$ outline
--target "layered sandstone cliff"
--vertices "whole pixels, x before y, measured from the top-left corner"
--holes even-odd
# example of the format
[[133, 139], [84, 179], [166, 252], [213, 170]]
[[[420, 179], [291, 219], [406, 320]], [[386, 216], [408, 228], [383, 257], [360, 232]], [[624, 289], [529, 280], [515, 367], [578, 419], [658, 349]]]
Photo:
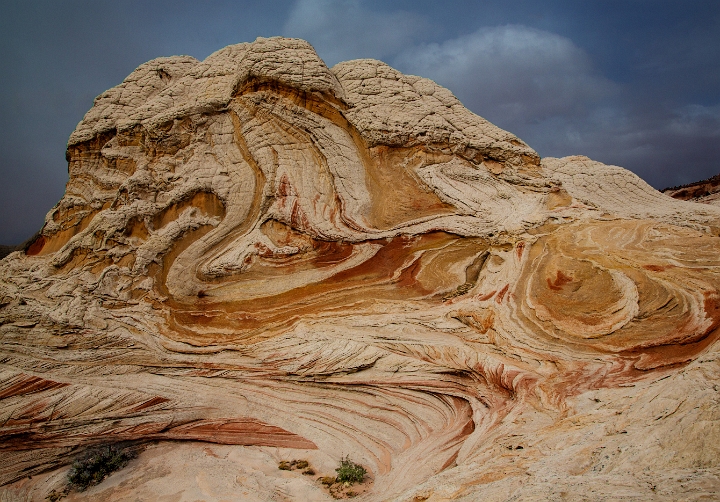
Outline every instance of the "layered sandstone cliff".
[[[0, 260], [0, 480], [9, 494], [30, 488], [17, 480], [66, 465], [81, 448], [121, 440], [173, 440], [219, 443], [247, 461], [244, 476], [229, 477], [230, 492], [252, 486], [258, 498], [329, 499], [315, 479], [285, 471], [283, 484], [251, 462], [295, 448], [326, 462], [347, 455], [369, 468], [373, 483], [366, 500], [525, 500], [561, 498], [600, 500], [609, 495], [642, 499], [700, 499], [720, 491], [720, 345], [720, 208], [679, 201], [657, 192], [632, 173], [580, 157], [542, 159], [523, 141], [470, 112], [447, 90], [424, 78], [404, 75], [378, 60], [349, 61], [328, 69], [305, 41], [274, 38], [224, 48], [201, 62], [189, 57], [158, 58], [141, 66], [116, 87], [101, 95], [70, 137], [67, 152], [70, 177], [64, 197], [48, 215], [41, 235], [27, 249]], [[206, 500], [219, 500], [219, 481], [196, 482], [166, 461], [163, 472], [128, 468], [126, 484], [95, 488], [84, 497], [129, 500], [182, 493], [186, 482]]]

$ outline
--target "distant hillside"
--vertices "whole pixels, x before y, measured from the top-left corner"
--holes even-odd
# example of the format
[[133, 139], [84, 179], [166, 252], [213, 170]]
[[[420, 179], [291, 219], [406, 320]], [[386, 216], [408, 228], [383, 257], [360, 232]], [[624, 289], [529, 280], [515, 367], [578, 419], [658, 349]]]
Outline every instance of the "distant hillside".
[[0, 259], [2, 259], [14, 251], [26, 249], [29, 245], [37, 239], [40, 234], [40, 231], [38, 231], [28, 239], [21, 243], [16, 245], [0, 245]]
[[720, 205], [720, 174], [707, 179], [681, 186], [667, 188], [661, 191], [674, 198], [682, 200], [716, 205]]
[[17, 246], [14, 246], [0, 245], [0, 259], [4, 258], [6, 256], [15, 250], [16, 250]]

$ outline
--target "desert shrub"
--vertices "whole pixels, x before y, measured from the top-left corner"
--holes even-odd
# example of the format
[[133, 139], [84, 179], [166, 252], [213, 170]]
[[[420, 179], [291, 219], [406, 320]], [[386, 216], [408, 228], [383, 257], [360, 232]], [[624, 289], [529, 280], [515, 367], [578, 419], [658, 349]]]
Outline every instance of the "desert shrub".
[[310, 463], [306, 460], [293, 460], [291, 461], [280, 461], [277, 467], [281, 470], [306, 470], [309, 472], [303, 472], [303, 474], [314, 474], [314, 470], [311, 469]]
[[352, 462], [347, 455], [346, 457], [340, 460], [340, 467], [336, 468], [337, 476], [337, 481], [342, 483], [346, 482], [351, 483], [361, 483], [366, 475], [366, 469], [360, 465]]
[[53, 502], [58, 502], [67, 496], [70, 488], [66, 487], [60, 491], [53, 489], [45, 498], [46, 501]]
[[336, 482], [336, 478], [331, 476], [320, 477], [320, 482], [324, 485], [328, 486], [332, 485]]
[[137, 456], [137, 449], [129, 445], [116, 444], [118, 445], [108, 445], [92, 448], [86, 452], [83, 456], [75, 460], [72, 465], [68, 475], [68, 479], [69, 485], [79, 491], [83, 491], [89, 487], [98, 484], [110, 474], [124, 467], [129, 461]]

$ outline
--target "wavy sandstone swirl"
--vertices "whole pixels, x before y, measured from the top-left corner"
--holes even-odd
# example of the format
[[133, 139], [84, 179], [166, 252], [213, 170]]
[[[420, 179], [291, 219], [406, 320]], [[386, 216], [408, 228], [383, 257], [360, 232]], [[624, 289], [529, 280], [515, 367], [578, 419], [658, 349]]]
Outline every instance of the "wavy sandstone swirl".
[[404, 75], [376, 60], [349, 61], [328, 69], [305, 41], [274, 38], [224, 48], [201, 62], [189, 57], [158, 58], [141, 66], [116, 87], [101, 95], [70, 137], [67, 153], [70, 177], [64, 198], [49, 213], [39, 239], [0, 262], [0, 451], [0, 484], [67, 464], [75, 452], [90, 445], [119, 440], [178, 440], [321, 450], [334, 458], [346, 453], [369, 469], [375, 482], [366, 500], [485, 500], [602, 497], [603, 490], [621, 486], [629, 497], [693, 498], [720, 488], [718, 327], [720, 322], [720, 208], [678, 201], [657, 192], [628, 171], [577, 157], [542, 160], [524, 142], [466, 110], [449, 91], [424, 78]]

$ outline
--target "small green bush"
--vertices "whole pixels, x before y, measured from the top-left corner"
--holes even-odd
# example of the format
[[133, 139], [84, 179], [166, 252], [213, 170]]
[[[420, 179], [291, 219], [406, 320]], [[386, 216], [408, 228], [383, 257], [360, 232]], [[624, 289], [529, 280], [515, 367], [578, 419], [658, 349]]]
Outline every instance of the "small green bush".
[[69, 485], [79, 491], [83, 491], [89, 487], [98, 484], [110, 474], [124, 467], [129, 461], [137, 456], [137, 450], [131, 446], [123, 445], [106, 445], [90, 449], [80, 458], [74, 461], [68, 475], [68, 479]]
[[346, 457], [340, 460], [340, 467], [336, 469], [337, 475], [337, 481], [341, 483], [347, 482], [350, 483], [361, 483], [363, 480], [367, 472], [365, 468], [360, 465], [352, 462], [347, 455]]

